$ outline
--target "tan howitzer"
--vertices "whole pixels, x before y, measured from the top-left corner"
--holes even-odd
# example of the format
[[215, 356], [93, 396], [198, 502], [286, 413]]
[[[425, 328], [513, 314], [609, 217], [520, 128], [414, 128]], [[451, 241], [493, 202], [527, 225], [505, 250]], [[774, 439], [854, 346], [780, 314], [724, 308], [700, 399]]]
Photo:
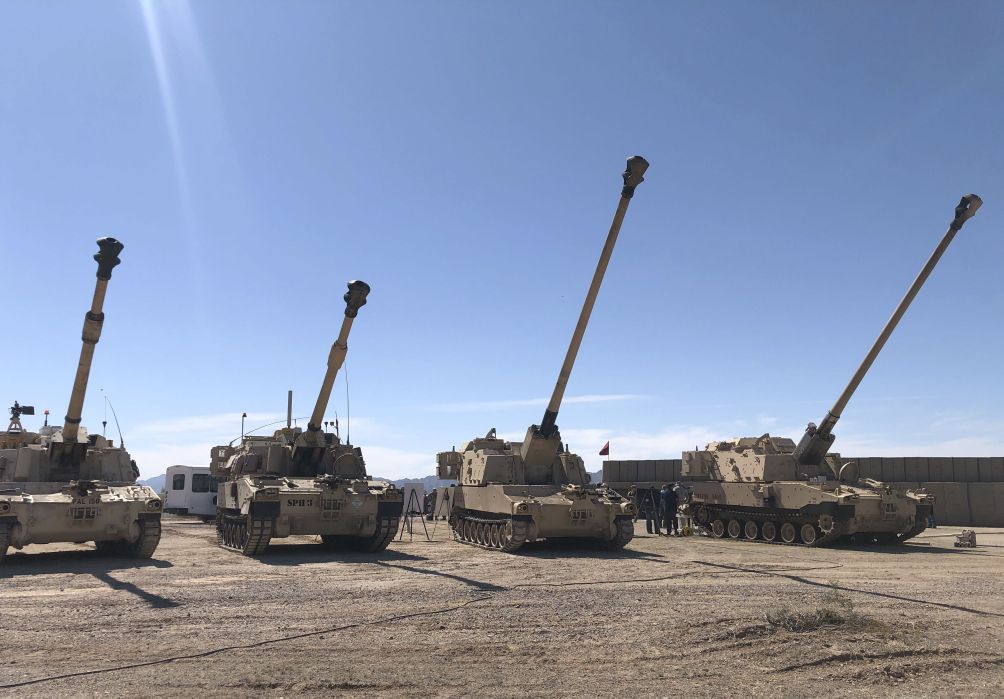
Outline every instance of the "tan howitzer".
[[347, 353], [347, 341], [353, 322], [361, 306], [365, 305], [370, 288], [365, 282], [355, 280], [348, 282], [348, 290], [343, 297], [346, 303], [344, 318], [337, 338], [331, 348], [327, 362], [327, 368], [322, 386], [309, 421], [307, 431], [301, 436], [305, 442], [312, 445], [317, 443], [323, 420], [324, 412], [326, 411], [337, 373], [344, 363]]
[[548, 469], [561, 445], [556, 420], [565, 390], [598, 293], [624, 218], [635, 189], [644, 179], [644, 175], [649, 165], [645, 158], [634, 156], [628, 159], [626, 169], [622, 176], [624, 183], [620, 200], [605, 242], [553, 392], [540, 425], [531, 425], [522, 446], [521, 455], [530, 480], [533, 470]]
[[[848, 402], [911, 303], [964, 223], [975, 214], [982, 203], [981, 198], [974, 194], [964, 195], [955, 210], [955, 215], [942, 239], [902, 299], [843, 392], [823, 419], [818, 427], [813, 423], [809, 423], [803, 436], [793, 452], [794, 459], [801, 465], [820, 465], [835, 439], [833, 430]], [[840, 474], [835, 472], [838, 479]]]
[[[93, 256], [98, 264], [96, 284], [90, 310], [86, 313], [82, 333], [82, 347], [69, 403], [62, 430], [62, 448], [58, 441], [53, 441], [53, 455], [63, 458], [78, 459], [83, 458], [83, 452], [74, 446], [78, 440], [78, 432], [82, 417], [82, 410], [94, 353], [95, 346], [100, 339], [104, 319], [103, 306], [108, 282], [111, 278], [113, 268], [120, 263], [119, 254], [125, 246], [114, 238], [107, 237], [96, 240], [100, 251]], [[62, 454], [57, 453], [61, 448]]]

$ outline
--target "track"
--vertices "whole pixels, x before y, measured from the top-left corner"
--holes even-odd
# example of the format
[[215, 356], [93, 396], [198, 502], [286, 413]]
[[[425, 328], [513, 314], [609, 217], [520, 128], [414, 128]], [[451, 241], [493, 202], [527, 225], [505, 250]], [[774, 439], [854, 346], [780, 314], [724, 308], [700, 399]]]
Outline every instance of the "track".
[[400, 524], [400, 517], [382, 517], [378, 519], [376, 531], [370, 536], [366, 537], [342, 535], [321, 535], [322, 542], [329, 548], [352, 550], [367, 552], [377, 552], [385, 550], [396, 534]]
[[95, 542], [96, 549], [101, 553], [112, 556], [120, 556], [132, 558], [150, 558], [156, 550], [161, 538], [161, 524], [159, 519], [139, 520], [140, 534], [136, 542], [130, 542], [126, 540], [99, 541]]
[[451, 518], [450, 524], [455, 540], [481, 548], [511, 553], [516, 551], [526, 542], [528, 530], [528, 521], [515, 521], [507, 517], [503, 518], [499, 517], [494, 518], [478, 517], [466, 511]]
[[264, 518], [252, 518], [248, 515], [237, 515], [223, 511], [219, 511], [216, 518], [217, 538], [219, 545], [224, 548], [241, 553], [247, 556], [255, 556], [263, 554], [269, 545], [273, 530], [273, 520]]
[[[451, 519], [450, 524], [455, 540], [481, 548], [511, 553], [516, 551], [525, 544], [530, 523], [500, 516], [492, 517], [477, 516], [468, 511], [464, 511]], [[634, 535], [634, 525], [631, 517], [623, 517], [616, 520], [617, 531], [612, 539], [606, 540], [591, 538], [569, 540], [578, 542], [588, 542], [607, 550], [620, 550], [630, 542]]]
[[5, 523], [0, 523], [0, 564], [2, 564], [6, 556], [9, 545], [9, 535], [10, 531], [8, 525]]
[[[714, 537], [753, 542], [794, 546], [816, 547], [831, 543], [843, 536], [838, 522], [827, 532], [822, 532], [817, 521], [809, 518], [770, 513], [753, 513], [737, 509], [704, 506], [695, 507], [695, 522]], [[738, 522], [738, 533], [734, 524]]]

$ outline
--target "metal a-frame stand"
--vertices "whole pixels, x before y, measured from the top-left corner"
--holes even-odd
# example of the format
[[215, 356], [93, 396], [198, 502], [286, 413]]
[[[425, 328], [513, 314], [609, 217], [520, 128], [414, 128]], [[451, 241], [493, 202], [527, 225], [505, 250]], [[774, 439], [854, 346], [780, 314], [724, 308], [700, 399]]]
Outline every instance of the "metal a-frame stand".
[[417, 490], [411, 489], [409, 493], [409, 497], [408, 501], [405, 505], [402, 515], [402, 524], [399, 536], [399, 540], [403, 541], [403, 538], [406, 528], [409, 534], [409, 541], [413, 541], [414, 530], [414, 521], [417, 515], [423, 526], [423, 530], [427, 541], [432, 541], [426, 525], [424, 514], [424, 509], [417, 496]]

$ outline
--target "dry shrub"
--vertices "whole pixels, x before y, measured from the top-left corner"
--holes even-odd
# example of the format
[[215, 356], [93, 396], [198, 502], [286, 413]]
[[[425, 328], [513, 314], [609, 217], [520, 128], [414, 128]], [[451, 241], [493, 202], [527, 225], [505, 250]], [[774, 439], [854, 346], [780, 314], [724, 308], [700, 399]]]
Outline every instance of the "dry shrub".
[[765, 614], [765, 620], [770, 627], [795, 632], [806, 632], [820, 629], [862, 624], [864, 618], [855, 611], [852, 599], [834, 586], [823, 595], [816, 607], [799, 607], [783, 606], [768, 610]]

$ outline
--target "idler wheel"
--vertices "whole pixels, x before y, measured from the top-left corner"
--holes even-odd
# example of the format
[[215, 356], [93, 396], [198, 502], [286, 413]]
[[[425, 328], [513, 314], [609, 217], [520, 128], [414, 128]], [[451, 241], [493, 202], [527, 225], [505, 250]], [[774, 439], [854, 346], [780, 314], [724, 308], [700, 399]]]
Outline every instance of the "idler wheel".
[[802, 525], [800, 532], [800, 536], [803, 543], [810, 546], [814, 544], [818, 537], [818, 531], [814, 524], [807, 523]]
[[752, 520], [747, 520], [744, 525], [744, 534], [746, 539], [755, 540], [758, 538], [759, 530], [758, 523]]
[[725, 526], [724, 522], [720, 519], [716, 519], [712, 521], [711, 527], [712, 533], [716, 538], [720, 538], [724, 537], [725, 533]]
[[766, 521], [761, 526], [761, 535], [765, 541], [772, 542], [777, 539], [777, 527], [775, 523], [770, 521]]
[[733, 519], [728, 522], [728, 533], [730, 538], [737, 539], [741, 537], [742, 531], [742, 526], [738, 520]]
[[795, 542], [797, 534], [796, 526], [790, 522], [784, 522], [780, 529], [780, 534], [781, 540], [785, 543], [790, 544]]

